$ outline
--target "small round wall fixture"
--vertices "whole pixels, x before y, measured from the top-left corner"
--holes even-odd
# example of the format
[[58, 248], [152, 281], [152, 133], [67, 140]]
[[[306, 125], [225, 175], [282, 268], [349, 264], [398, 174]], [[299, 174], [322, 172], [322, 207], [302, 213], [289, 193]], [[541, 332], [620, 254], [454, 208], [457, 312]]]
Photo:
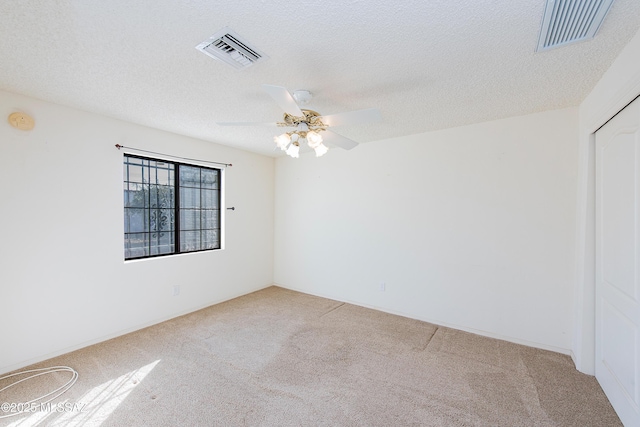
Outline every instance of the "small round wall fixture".
[[27, 131], [33, 129], [35, 124], [33, 118], [27, 114], [22, 112], [15, 112], [10, 114], [8, 118], [9, 123], [14, 127], [18, 129]]

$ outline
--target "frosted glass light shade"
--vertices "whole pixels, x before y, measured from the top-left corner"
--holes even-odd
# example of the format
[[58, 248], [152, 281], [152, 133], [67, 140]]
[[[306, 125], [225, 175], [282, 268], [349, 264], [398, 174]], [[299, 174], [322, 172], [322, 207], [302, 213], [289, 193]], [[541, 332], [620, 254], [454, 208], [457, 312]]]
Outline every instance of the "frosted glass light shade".
[[311, 131], [307, 133], [307, 138], [308, 144], [310, 147], [315, 149], [317, 147], [321, 144], [323, 140], [321, 135], [319, 133], [312, 131]]
[[288, 149], [286, 150], [286, 154], [287, 154], [293, 158], [298, 158], [299, 156], [299, 146], [295, 144], [290, 144]]
[[280, 149], [284, 151], [291, 141], [291, 136], [285, 133], [285, 134], [280, 135], [273, 138], [276, 144]]
[[316, 157], [320, 157], [328, 152], [328, 149], [324, 144], [320, 143], [317, 147], [313, 148], [315, 149]]

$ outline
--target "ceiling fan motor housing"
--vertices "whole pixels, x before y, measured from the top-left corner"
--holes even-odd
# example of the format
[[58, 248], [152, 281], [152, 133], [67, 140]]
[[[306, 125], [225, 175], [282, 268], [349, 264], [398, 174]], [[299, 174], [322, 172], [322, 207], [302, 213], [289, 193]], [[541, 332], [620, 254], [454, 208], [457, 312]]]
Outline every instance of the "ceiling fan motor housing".
[[283, 122], [277, 124], [280, 126], [287, 127], [294, 127], [298, 128], [302, 124], [306, 125], [307, 129], [304, 130], [319, 132], [325, 131], [327, 127], [322, 121], [319, 113], [312, 110], [308, 110], [302, 109], [304, 116], [295, 116], [288, 113], [284, 113]]
[[294, 91], [292, 96], [298, 105], [307, 105], [310, 101], [312, 97], [312, 93], [310, 91], [306, 90], [298, 90]]

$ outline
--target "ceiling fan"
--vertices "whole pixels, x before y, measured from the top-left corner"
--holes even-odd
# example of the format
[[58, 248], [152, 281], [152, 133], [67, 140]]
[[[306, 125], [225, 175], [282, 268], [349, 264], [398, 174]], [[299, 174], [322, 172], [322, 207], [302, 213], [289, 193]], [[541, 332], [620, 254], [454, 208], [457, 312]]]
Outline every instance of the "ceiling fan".
[[324, 116], [315, 111], [307, 109], [301, 109], [299, 105], [306, 105], [312, 97], [311, 92], [304, 90], [298, 90], [291, 94], [285, 87], [264, 84], [262, 87], [284, 111], [283, 121], [274, 123], [234, 122], [218, 122], [217, 125], [228, 126], [274, 126], [292, 129], [273, 138], [277, 148], [284, 151], [293, 158], [299, 157], [300, 148], [306, 144], [315, 151], [317, 157], [324, 155], [328, 150], [324, 143], [349, 150], [357, 146], [357, 142], [345, 137], [330, 130], [327, 128], [345, 125], [353, 125], [379, 121], [381, 117], [380, 112], [375, 108], [359, 110]]

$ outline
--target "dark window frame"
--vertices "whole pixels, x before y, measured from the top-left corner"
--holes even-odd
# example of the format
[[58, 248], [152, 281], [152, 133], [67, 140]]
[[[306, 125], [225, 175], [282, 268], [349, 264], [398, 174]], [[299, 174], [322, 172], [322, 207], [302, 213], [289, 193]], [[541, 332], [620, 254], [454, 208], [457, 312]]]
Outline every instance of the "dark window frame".
[[[222, 169], [132, 154], [124, 153], [123, 166], [124, 261], [127, 261], [222, 249]], [[130, 165], [137, 167], [141, 166], [140, 182], [131, 181]], [[197, 172], [200, 182], [189, 181], [189, 185], [180, 179], [181, 171], [192, 176]], [[162, 190], [169, 201], [169, 206], [159, 205], [159, 194]], [[158, 170], [167, 171], [167, 176], [162, 184], [158, 183]], [[197, 236], [197, 249], [189, 249], [188, 244], [195, 244], [186, 237], [189, 232], [192, 239]], [[190, 229], [186, 227], [188, 220], [186, 216], [189, 211], [193, 214], [193, 222]], [[161, 245], [160, 240], [169, 234], [169, 244]], [[139, 243], [142, 235], [144, 245], [132, 245], [132, 241]], [[157, 205], [152, 205], [152, 195], [156, 196]], [[152, 170], [155, 174], [155, 183], [150, 179]], [[186, 202], [188, 197], [181, 197], [183, 192], [189, 195], [190, 202]], [[132, 232], [132, 219], [138, 220]], [[131, 159], [136, 159], [141, 163], [131, 163]], [[162, 228], [167, 221], [169, 229]], [[142, 221], [142, 231], [138, 230]], [[203, 221], [208, 222], [203, 227]], [[136, 202], [131, 201], [137, 197]], [[145, 255], [140, 255], [141, 250]]]

